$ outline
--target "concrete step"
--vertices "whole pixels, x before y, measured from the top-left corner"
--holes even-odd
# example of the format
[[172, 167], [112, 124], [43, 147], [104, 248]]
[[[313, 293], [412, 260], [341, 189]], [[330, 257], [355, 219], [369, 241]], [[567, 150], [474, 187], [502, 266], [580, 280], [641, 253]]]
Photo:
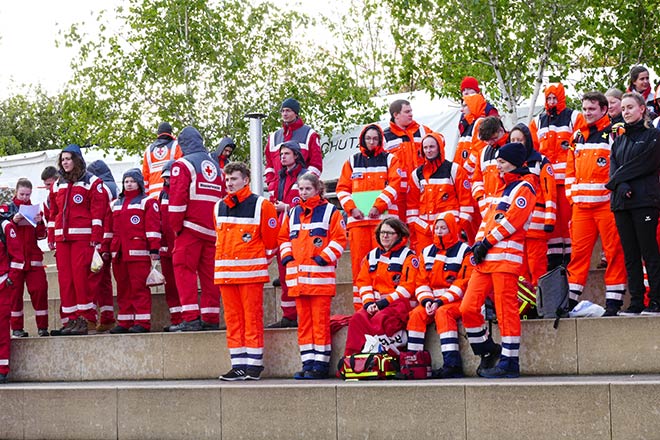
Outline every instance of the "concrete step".
[[660, 375], [651, 376], [539, 377], [502, 380], [466, 379], [409, 381], [345, 382], [335, 379], [305, 382], [271, 379], [254, 382], [223, 383], [217, 380], [179, 381], [115, 381], [111, 382], [8, 384], [0, 387], [0, 439], [172, 439], [183, 438], [206, 439], [289, 439], [293, 438], [327, 440], [368, 438], [375, 439], [436, 439], [441, 438], [465, 440], [533, 439], [538, 440], [569, 438], [584, 440], [658, 439], [660, 420], [657, 416]]
[[[97, 335], [70, 337], [25, 338], [12, 340], [11, 379], [21, 381], [78, 381], [128, 379], [137, 380], [168, 379], [207, 379], [216, 377], [230, 368], [225, 331], [209, 332], [132, 334], [126, 335]], [[660, 374], [660, 347], [657, 336], [660, 332], [660, 317], [617, 317], [613, 318], [562, 319], [557, 330], [553, 328], [554, 320], [532, 320], [522, 322], [522, 340], [520, 352], [522, 373], [526, 375], [655, 374]], [[265, 334], [264, 377], [288, 378], [301, 367], [297, 341], [297, 329], [266, 329]], [[465, 375], [475, 375], [478, 359], [471, 352], [464, 332], [461, 328], [459, 342], [463, 358]], [[443, 365], [438, 336], [432, 326], [428, 328], [425, 347], [431, 352], [435, 369]], [[333, 335], [331, 366], [333, 370], [343, 353], [346, 336], [346, 327]], [[499, 341], [498, 328], [494, 326], [494, 338]]]

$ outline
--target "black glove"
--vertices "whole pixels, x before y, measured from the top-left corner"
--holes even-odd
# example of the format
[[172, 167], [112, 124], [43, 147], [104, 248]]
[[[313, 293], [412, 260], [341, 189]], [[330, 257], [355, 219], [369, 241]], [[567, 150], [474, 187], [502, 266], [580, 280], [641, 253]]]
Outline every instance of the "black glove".
[[552, 233], [554, 230], [554, 225], [550, 224], [545, 224], [543, 230], [547, 233]]
[[485, 258], [488, 252], [488, 249], [484, 243], [480, 241], [475, 243], [472, 249], [474, 257], [475, 262], [476, 264], [480, 264]]
[[294, 259], [291, 255], [287, 256], [281, 260], [281, 264], [284, 266], [285, 266], [290, 262], [294, 260]]
[[314, 256], [313, 259], [319, 266], [327, 266], [328, 264], [328, 262], [324, 260], [321, 256]]
[[426, 305], [432, 301], [431, 299], [427, 298], [423, 300], [422, 300], [421, 304], [425, 309], [426, 307]]
[[439, 299], [435, 299], [435, 303], [437, 304], [438, 308], [444, 305], [444, 303], [442, 299], [438, 298]]
[[381, 310], [388, 306], [389, 304], [389, 303], [386, 298], [382, 298], [375, 302], [379, 310]]

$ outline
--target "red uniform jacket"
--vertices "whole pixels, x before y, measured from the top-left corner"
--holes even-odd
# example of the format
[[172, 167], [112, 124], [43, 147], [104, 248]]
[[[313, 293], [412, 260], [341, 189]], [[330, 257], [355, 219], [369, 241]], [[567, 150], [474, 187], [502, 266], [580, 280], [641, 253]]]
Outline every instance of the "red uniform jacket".
[[24, 261], [21, 246], [14, 224], [9, 220], [2, 220], [0, 223], [5, 240], [0, 242], [0, 287], [4, 287], [7, 279], [16, 280], [20, 272], [24, 267]]
[[111, 246], [111, 250], [113, 257], [120, 255], [123, 261], [129, 261], [150, 260], [150, 254], [159, 251], [161, 238], [160, 227], [160, 215], [157, 201], [153, 198], [135, 191], [126, 191], [112, 204], [113, 220], [113, 236]]
[[169, 186], [164, 186], [159, 195], [159, 204], [161, 219], [161, 235], [160, 256], [171, 257], [174, 246], [175, 234], [170, 224], [169, 217]]
[[[19, 225], [14, 225], [19, 243], [21, 247], [23, 257], [22, 259], [25, 263], [24, 270], [28, 270], [32, 267], [43, 267], [43, 253], [38, 244], [38, 240], [43, 239], [47, 237], [47, 230], [43, 219], [34, 228], [31, 224]], [[26, 203], [16, 199], [14, 199], [10, 205], [8, 211], [11, 216], [18, 212], [20, 204], [31, 205], [30, 200]]]

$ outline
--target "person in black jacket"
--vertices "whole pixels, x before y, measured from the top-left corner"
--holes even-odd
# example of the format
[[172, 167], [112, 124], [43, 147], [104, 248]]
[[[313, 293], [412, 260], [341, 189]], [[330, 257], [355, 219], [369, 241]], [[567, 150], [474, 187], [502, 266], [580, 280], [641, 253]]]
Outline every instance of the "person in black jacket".
[[[611, 148], [610, 180], [605, 186], [612, 191], [611, 204], [624, 253], [631, 303], [627, 310], [620, 312], [621, 315], [660, 315], [660, 256], [656, 236], [660, 206], [660, 182], [658, 178], [660, 167], [660, 130], [652, 127], [648, 120], [646, 104], [642, 96], [635, 92], [623, 94], [622, 101], [622, 112], [625, 123], [623, 129], [618, 128], [617, 136]], [[644, 292], [642, 258], [646, 267], [650, 287], [648, 307], [644, 308]]]

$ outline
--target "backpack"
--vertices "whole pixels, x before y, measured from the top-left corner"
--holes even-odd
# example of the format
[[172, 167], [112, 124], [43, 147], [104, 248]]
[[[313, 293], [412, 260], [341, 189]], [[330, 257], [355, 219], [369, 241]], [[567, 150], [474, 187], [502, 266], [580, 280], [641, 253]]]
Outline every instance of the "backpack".
[[430, 353], [425, 350], [421, 351], [402, 351], [399, 356], [399, 363], [400, 371], [394, 376], [398, 379], [426, 379], [432, 377], [432, 362]]
[[557, 328], [559, 319], [568, 315], [569, 307], [568, 305], [569, 291], [566, 267], [559, 266], [539, 278], [536, 298], [538, 315], [542, 318], [556, 318], [554, 327]]

